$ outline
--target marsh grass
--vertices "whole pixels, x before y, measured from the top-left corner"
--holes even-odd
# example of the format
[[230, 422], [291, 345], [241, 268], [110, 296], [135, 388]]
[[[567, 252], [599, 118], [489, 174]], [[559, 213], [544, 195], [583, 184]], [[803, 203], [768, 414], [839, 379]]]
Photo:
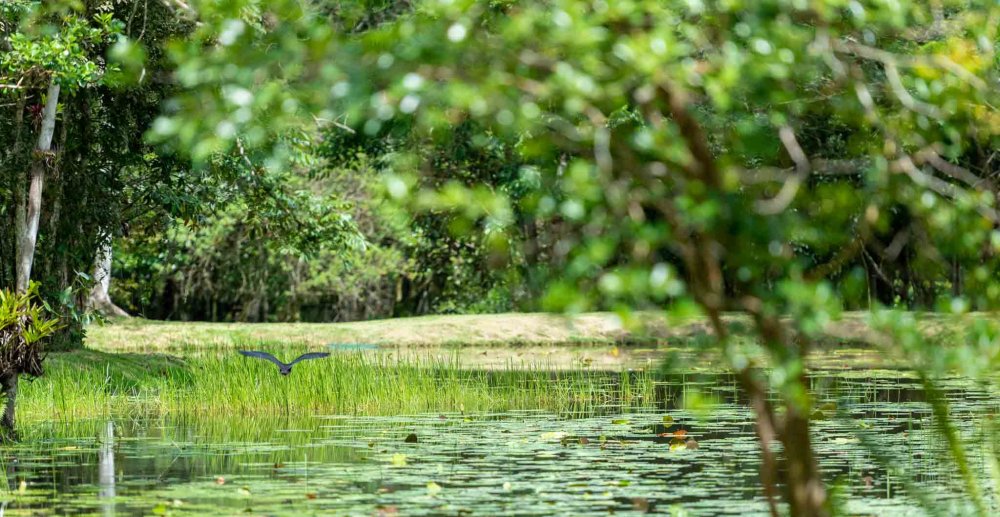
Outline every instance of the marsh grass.
[[[588, 370], [567, 371], [549, 368], [544, 364], [510, 363], [505, 369], [491, 370], [466, 369], [457, 359], [429, 358], [425, 356], [355, 352], [335, 354], [325, 359], [297, 364], [291, 376], [283, 377], [271, 363], [229, 354], [205, 354], [181, 359], [165, 355], [119, 354], [84, 351], [51, 355], [45, 376], [25, 385], [18, 402], [20, 420], [70, 420], [103, 416], [178, 414], [222, 416], [299, 415], [392, 415], [434, 412], [475, 412], [538, 409], [562, 413], [588, 412], [611, 407], [630, 407], [654, 402], [655, 374], [644, 371], [607, 372]], [[302, 347], [276, 350], [276, 356], [290, 358], [302, 351]]]

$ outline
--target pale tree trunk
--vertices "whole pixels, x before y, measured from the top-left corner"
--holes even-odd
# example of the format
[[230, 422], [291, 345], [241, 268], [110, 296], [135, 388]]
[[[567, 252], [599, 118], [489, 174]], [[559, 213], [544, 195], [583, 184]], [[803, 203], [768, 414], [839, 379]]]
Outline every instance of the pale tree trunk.
[[96, 255], [93, 274], [95, 282], [89, 297], [88, 303], [91, 308], [108, 316], [121, 317], [129, 317], [128, 313], [119, 307], [111, 300], [109, 292], [110, 291], [112, 260], [112, 246], [111, 239], [107, 238], [100, 246]]
[[16, 221], [17, 242], [16, 287], [19, 292], [24, 292], [28, 288], [37, 240], [41, 208], [46, 161], [51, 151], [51, 144], [55, 126], [55, 120], [60, 89], [59, 84], [53, 81], [49, 84], [47, 100], [44, 107], [38, 141], [32, 159], [30, 182], [24, 216], [17, 214]]
[[[46, 103], [43, 109], [41, 125], [36, 147], [31, 160], [30, 181], [27, 198], [23, 204], [19, 202], [15, 216], [17, 248], [16, 253], [16, 287], [18, 292], [24, 292], [28, 289], [37, 240], [41, 210], [44, 175], [51, 152], [51, 145], [55, 127], [55, 121], [60, 90], [58, 83], [50, 79], [47, 95]], [[16, 437], [15, 428], [15, 409], [19, 372], [16, 365], [11, 365], [8, 370], [0, 373], [0, 381], [5, 399], [5, 407], [0, 423], [0, 429], [7, 437]], [[18, 196], [24, 196], [19, 191]]]

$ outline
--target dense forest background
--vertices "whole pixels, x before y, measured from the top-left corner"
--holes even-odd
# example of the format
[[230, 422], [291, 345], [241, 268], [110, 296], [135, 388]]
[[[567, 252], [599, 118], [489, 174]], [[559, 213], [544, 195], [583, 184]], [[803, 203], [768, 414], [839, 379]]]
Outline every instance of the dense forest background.
[[[267, 168], [268, 157], [240, 144], [198, 162], [147, 135], [181, 89], [186, 71], [171, 43], [191, 36], [200, 24], [172, 2], [86, 1], [58, 24], [97, 27], [93, 20], [106, 15], [104, 33], [82, 36], [76, 44], [77, 62], [64, 64], [66, 77], [46, 185], [35, 274], [47, 299], [67, 313], [82, 314], [104, 249], [112, 250], [111, 299], [128, 313], [152, 318], [223, 321], [340, 321], [438, 313], [544, 309], [551, 272], [563, 272], [573, 257], [565, 236], [574, 232], [572, 192], [560, 192], [535, 172], [521, 136], [501, 134], [468, 119], [439, 140], [413, 129], [413, 119], [396, 115], [373, 131], [356, 131], [335, 120], [310, 133], [283, 125], [278, 136], [289, 167]], [[822, 104], [801, 112], [796, 121], [797, 146], [824, 163], [808, 179], [811, 199], [835, 204], [838, 215], [823, 224], [857, 227], [847, 239], [797, 239], [787, 243], [800, 258], [822, 267], [849, 309], [881, 305], [931, 309], [977, 280], [969, 273], [994, 246], [989, 242], [962, 241], [961, 220], [947, 236], [913, 215], [915, 200], [893, 200], [881, 206], [877, 225], [858, 224], [872, 213], [871, 196], [878, 195], [864, 175], [876, 164], [859, 149], [871, 135]], [[41, 120], [44, 75], [33, 71], [30, 59], [42, 59], [40, 50], [34, 55], [5, 61], [7, 87], [0, 103], [2, 151], [0, 254], [14, 256], [16, 207], [32, 162], [31, 145]], [[461, 185], [502, 194], [510, 201], [512, 223], [495, 232], [487, 218], [470, 219], [449, 209], [415, 211], [386, 193], [399, 181], [393, 170], [401, 156], [421, 156], [416, 190]], [[777, 133], [753, 128], [768, 116], [761, 112], [717, 115], [708, 125], [715, 152], [735, 155], [744, 167], [790, 169], [796, 166]], [[941, 3], [921, 12], [922, 26], [886, 36], [888, 43], [915, 53], [947, 47], [956, 60], [965, 53], [950, 31], [975, 21], [963, 3]], [[991, 138], [966, 139], [960, 149], [925, 148], [925, 156], [950, 155], [939, 180], [996, 193], [997, 153]], [[316, 3], [319, 13], [337, 33], [361, 35], [413, 11], [409, 1]], [[2, 25], [7, 49], [26, 15], [56, 21], [70, 11], [49, 11], [21, 1], [4, 4]], [[877, 56], [859, 61], [856, 72], [884, 80], [885, 72]], [[627, 128], [642, 119], [635, 107], [623, 106], [611, 123]], [[663, 263], [683, 272], [682, 258], [668, 248], [653, 251]], [[617, 246], [600, 259], [604, 266], [627, 262], [629, 251]], [[14, 263], [5, 259], [0, 268], [0, 286], [14, 285]], [[827, 87], [819, 80], [795, 95], [822, 97]], [[727, 267], [727, 288], [738, 294], [740, 271]], [[36, 36], [37, 44], [59, 45], [59, 34]], [[562, 207], [551, 218], [537, 215], [553, 203]], [[591, 308], [610, 309], [616, 303], [595, 298]], [[875, 100], [888, 106], [894, 103], [890, 90]], [[634, 300], [639, 307], [661, 305], [657, 299]], [[501, 17], [510, 6], [501, 2], [490, 7]], [[566, 153], [552, 158], [565, 167], [572, 156]], [[573, 282], [594, 283], [585, 270]], [[489, 203], [471, 196], [456, 203]]]
[[[545, 229], [536, 227], [529, 216], [519, 216], [520, 228], [531, 241], [528, 256], [508, 246], [499, 257], [481, 228], [452, 228], [456, 220], [443, 211], [413, 217], [387, 202], [382, 172], [391, 153], [401, 148], [426, 150], [436, 173], [424, 179], [427, 185], [442, 185], [447, 179], [462, 178], [470, 184], [482, 182], [519, 198], [531, 189], [519, 176], [518, 156], [511, 143], [496, 140], [483, 147], [471, 129], [445, 145], [427, 145], [410, 138], [405, 120], [373, 135], [357, 135], [332, 125], [320, 137], [321, 144], [296, 150], [294, 171], [266, 172], [239, 154], [214, 156], [211, 163], [195, 166], [161, 146], [150, 145], [144, 137], [176, 86], [171, 78], [177, 69], [164, 55], [168, 40], [184, 37], [195, 26], [163, 2], [87, 2], [77, 18], [83, 21], [103, 12], [123, 24], [115, 30], [143, 46], [142, 80], [123, 79], [128, 72], [105, 64], [102, 57], [114, 48], [109, 37], [80, 47], [81, 57], [106, 70], [102, 77], [65, 93], [44, 203], [54, 209], [43, 213], [36, 270], [44, 295], [68, 311], [82, 312], [95, 279], [94, 264], [105, 245], [113, 243], [111, 298], [128, 313], [150, 318], [221, 321], [342, 321], [437, 313], [504, 311], [534, 306], [526, 265], [543, 255]], [[0, 131], [4, 142], [1, 215], [7, 219], [0, 236], [4, 257], [15, 255], [15, 192], [30, 161], [30, 139], [40, 124], [41, 91], [18, 96], [19, 87], [6, 92]], [[408, 10], [408, 3], [358, 3], [352, 10], [337, 2], [328, 3], [330, 22], [346, 31], [361, 31]], [[3, 27], [10, 33], [25, 11], [7, 5]], [[5, 260], [0, 268], [0, 285], [14, 285], [14, 262]]]

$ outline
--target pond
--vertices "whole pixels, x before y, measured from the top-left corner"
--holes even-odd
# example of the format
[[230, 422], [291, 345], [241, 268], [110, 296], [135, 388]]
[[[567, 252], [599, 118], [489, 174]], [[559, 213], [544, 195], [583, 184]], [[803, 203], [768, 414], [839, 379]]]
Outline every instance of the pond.
[[[610, 406], [583, 414], [558, 414], [528, 411], [431, 414], [384, 417], [336, 415], [300, 419], [242, 418], [238, 414], [196, 419], [161, 417], [92, 420], [34, 425], [24, 430], [24, 442], [4, 450], [5, 493], [0, 497], [1, 515], [130, 514], [377, 515], [512, 515], [642, 513], [685, 515], [750, 515], [767, 513], [757, 482], [758, 451], [752, 416], [737, 395], [732, 378], [721, 373], [662, 377], [655, 400], [638, 407]], [[931, 410], [915, 382], [902, 371], [837, 369], [817, 371], [810, 380], [820, 407], [813, 430], [821, 466], [844, 510], [853, 515], [970, 514], [945, 442], [932, 424]], [[956, 380], [943, 386], [975, 473], [989, 499], [994, 488], [984, 436], [986, 420], [999, 409], [996, 395]]]

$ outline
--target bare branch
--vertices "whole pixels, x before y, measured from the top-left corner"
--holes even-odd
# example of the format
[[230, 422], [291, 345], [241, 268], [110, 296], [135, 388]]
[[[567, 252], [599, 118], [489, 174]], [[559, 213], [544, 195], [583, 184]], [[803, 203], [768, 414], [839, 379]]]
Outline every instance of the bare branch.
[[24, 77], [20, 77], [16, 84], [0, 84], [0, 89], [23, 89], [22, 85], [24, 80]]
[[902, 83], [896, 64], [891, 61], [885, 61], [883, 66], [893, 92], [903, 106], [913, 111], [935, 119], [943, 119], [944, 117], [941, 111], [935, 106], [915, 99], [908, 91]]
[[[810, 175], [823, 177], [838, 176], [853, 176], [859, 174], [872, 165], [872, 160], [868, 158], [855, 158], [853, 159], [814, 159], [809, 162]], [[750, 184], [785, 181], [789, 175], [795, 173], [796, 167], [785, 168], [771, 167], [765, 167], [757, 169], [739, 171], [743, 181]]]
[[858, 234], [847, 246], [842, 246], [836, 255], [828, 262], [821, 264], [805, 273], [805, 279], [812, 281], [824, 279], [829, 275], [841, 269], [846, 263], [854, 258], [863, 248], [866, 240], [864, 235]]
[[721, 187], [722, 179], [715, 163], [715, 159], [709, 147], [707, 139], [700, 125], [687, 110], [687, 104], [682, 92], [664, 80], [659, 86], [659, 90], [663, 93], [673, 121], [678, 127], [680, 133], [693, 157], [688, 168], [691, 175], [712, 187]]
[[890, 243], [883, 252], [886, 259], [890, 261], [895, 261], [905, 246], [910, 241], [910, 232], [909, 228], [906, 228], [901, 231], [897, 232]]
[[[959, 197], [965, 193], [960, 187], [920, 170], [909, 155], [904, 155], [890, 164], [890, 171], [895, 172], [902, 172], [912, 179], [917, 184], [926, 187], [943, 196], [954, 199]], [[995, 223], [1000, 223], [1000, 213], [990, 207], [977, 204], [976, 210], [984, 217]]]
[[332, 125], [347, 132], [352, 135], [357, 133], [354, 129], [339, 121], [334, 119], [327, 119], [313, 116], [314, 121], [318, 127], [327, 124]]
[[784, 183], [776, 196], [768, 200], [760, 200], [755, 203], [756, 210], [763, 215], [774, 215], [782, 212], [790, 205], [798, 191], [800, 186], [808, 176], [811, 170], [811, 166], [807, 156], [799, 144], [791, 128], [786, 125], [779, 128], [779, 137], [795, 165], [795, 173]]
[[907, 68], [922, 66], [943, 68], [972, 86], [978, 90], [985, 91], [989, 89], [987, 84], [984, 80], [944, 55], [936, 54], [932, 56], [908, 55], [896, 54], [880, 49], [861, 44], [855, 41], [845, 41], [841, 40], [832, 43], [833, 50], [853, 55], [865, 59]]
[[182, 0], [161, 0], [165, 6], [176, 11], [181, 11], [183, 15], [190, 17], [194, 22], [196, 26], [200, 27], [204, 24], [197, 19], [198, 15], [197, 11], [188, 3]]
[[949, 162], [941, 157], [933, 148], [928, 148], [917, 153], [914, 157], [917, 161], [929, 164], [935, 169], [948, 175], [955, 179], [963, 182], [969, 186], [978, 189], [995, 190], [993, 183], [990, 179], [981, 177], [976, 175], [967, 169]]

